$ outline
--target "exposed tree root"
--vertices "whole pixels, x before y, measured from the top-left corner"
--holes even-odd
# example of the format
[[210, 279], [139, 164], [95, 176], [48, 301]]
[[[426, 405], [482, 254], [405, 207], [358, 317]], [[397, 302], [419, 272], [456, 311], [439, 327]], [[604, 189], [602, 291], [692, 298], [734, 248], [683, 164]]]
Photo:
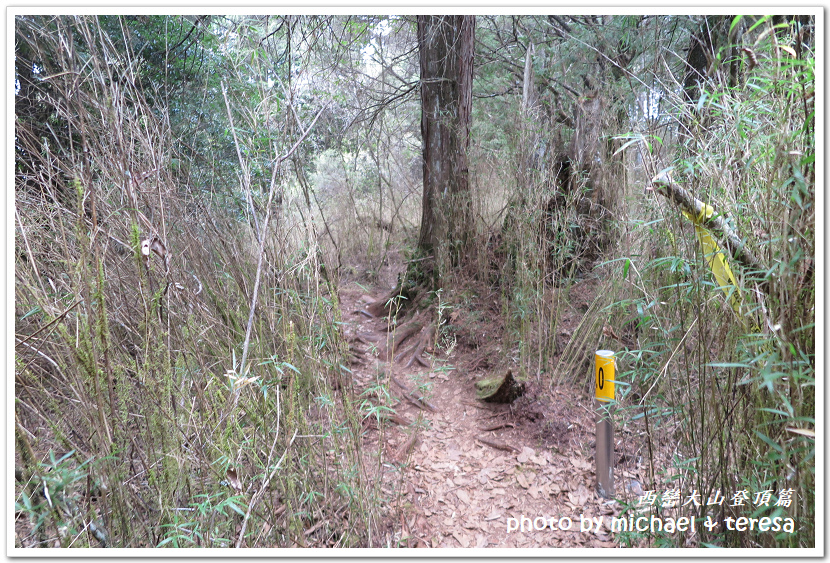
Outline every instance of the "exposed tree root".
[[408, 357], [409, 358], [405, 365], [406, 368], [411, 367], [414, 362], [418, 362], [424, 367], [431, 367], [420, 355], [433, 339], [435, 328], [431, 325], [421, 331], [416, 342], [406, 350], [400, 353], [395, 357], [395, 361], [399, 362]]
[[[426, 368], [429, 368], [430, 366], [428, 363], [419, 356], [415, 355], [412, 359], [416, 361]], [[410, 361], [408, 365], [412, 363]]]
[[411, 320], [396, 328], [387, 340], [386, 345], [382, 347], [379, 353], [379, 359], [389, 362], [393, 359], [391, 355], [393, 351], [399, 349], [402, 343], [412, 336], [422, 330], [424, 323], [420, 320], [420, 316], [417, 316]]
[[365, 311], [377, 318], [393, 316], [403, 316], [409, 311], [417, 310], [419, 303], [427, 293], [425, 286], [415, 284], [414, 282], [404, 280], [397, 285], [394, 289], [385, 296], [370, 304], [366, 307]]
[[392, 411], [382, 411], [377, 413], [373, 413], [370, 415], [379, 425], [385, 422], [389, 422], [401, 426], [411, 426], [413, 422], [404, 416]]
[[372, 335], [364, 335], [356, 334], [353, 339], [362, 343], [368, 346], [374, 346], [380, 339], [379, 337]]

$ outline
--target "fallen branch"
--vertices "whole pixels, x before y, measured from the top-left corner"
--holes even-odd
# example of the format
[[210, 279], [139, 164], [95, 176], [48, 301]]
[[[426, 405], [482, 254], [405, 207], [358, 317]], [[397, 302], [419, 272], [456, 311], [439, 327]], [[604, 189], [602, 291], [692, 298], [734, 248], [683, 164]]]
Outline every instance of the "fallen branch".
[[[461, 403], [470, 406], [477, 408], [477, 409], [489, 411], [493, 409], [489, 406], [482, 405], [482, 404], [464, 400], [461, 401]], [[494, 415], [491, 416], [499, 416], [504, 413], [498, 413]]]
[[412, 421], [405, 417], [395, 412], [381, 412], [377, 417], [379, 421], [386, 421], [394, 423], [401, 426], [408, 426], [412, 425]]
[[515, 428], [515, 424], [508, 422], [503, 422], [487, 427], [480, 427], [479, 430], [484, 431], [493, 431], [498, 430], [504, 428]]
[[[503, 410], [480, 418], [485, 419], [489, 419], [498, 417], [502, 416], [506, 416], [510, 414], [510, 410]], [[469, 404], [485, 410], [492, 410], [482, 406], [478, 403], [472, 403], [466, 402], [466, 404]]]
[[751, 251], [731, 227], [723, 214], [712, 212], [712, 207], [691, 195], [687, 190], [674, 183], [667, 173], [663, 172], [651, 180], [657, 192], [677, 204], [680, 208], [699, 220], [700, 225], [714, 232], [722, 245], [729, 251], [730, 255], [747, 269], [756, 271], [764, 269], [759, 260]]
[[308, 537], [329, 521], [328, 519], [322, 519], [313, 526], [304, 532], [304, 536]]
[[476, 440], [486, 445], [499, 450], [513, 452], [517, 453], [521, 451], [514, 447], [504, 443], [491, 441], [480, 437], [476, 437]]

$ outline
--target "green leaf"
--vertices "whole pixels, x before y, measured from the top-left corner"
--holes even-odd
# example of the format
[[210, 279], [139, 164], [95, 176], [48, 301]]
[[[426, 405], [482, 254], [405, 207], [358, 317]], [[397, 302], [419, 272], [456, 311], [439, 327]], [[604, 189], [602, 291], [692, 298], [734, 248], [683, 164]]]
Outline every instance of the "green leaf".
[[787, 417], [791, 417], [791, 414], [778, 409], [766, 408], [759, 408], [758, 410], [775, 414]]
[[769, 437], [762, 433], [756, 430], [755, 433], [759, 438], [781, 454], [784, 454], [784, 452], [780, 445], [773, 441]]
[[21, 316], [19, 320], [21, 321], [33, 315], [41, 312], [42, 310], [40, 306], [35, 306], [35, 307], [26, 313], [22, 316]]
[[767, 15], [768, 16], [764, 16], [760, 19], [747, 30], [747, 33], [751, 32], [757, 27], [761, 25], [768, 20], [771, 16]]
[[302, 375], [301, 374], [301, 372], [295, 367], [291, 364], [287, 362], [282, 362], [282, 365], [289, 368], [298, 374]]
[[244, 517], [245, 516], [245, 512], [239, 507], [234, 503], [232, 501], [228, 500], [225, 504], [238, 514]]
[[698, 113], [702, 108], [704, 104], [708, 97], [708, 93], [707, 92], [703, 92], [700, 97], [697, 104], [696, 109]]
[[642, 137], [638, 136], [637, 138], [634, 138], [625, 143], [618, 149], [613, 154], [616, 155], [623, 151], [627, 148], [638, 143], [643, 142], [645, 143], [650, 153], [650, 146], [646, 140]]

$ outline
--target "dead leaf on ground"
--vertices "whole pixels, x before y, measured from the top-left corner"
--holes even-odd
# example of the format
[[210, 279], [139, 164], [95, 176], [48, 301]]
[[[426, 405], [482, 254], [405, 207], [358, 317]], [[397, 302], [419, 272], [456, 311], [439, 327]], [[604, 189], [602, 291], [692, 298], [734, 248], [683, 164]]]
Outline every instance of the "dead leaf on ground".
[[458, 532], [453, 532], [452, 535], [459, 543], [462, 547], [466, 548], [469, 547], [470, 542], [468, 537]]
[[590, 491], [584, 485], [580, 484], [576, 489], [576, 490], [568, 493], [568, 497], [571, 502], [578, 507], [585, 506], [589, 498], [592, 496]]
[[532, 456], [528, 459], [532, 462], [538, 465], [543, 467], [547, 465], [548, 463], [547, 459], [544, 457], [540, 455], [536, 456]]
[[592, 465], [588, 460], [572, 457], [570, 459], [571, 464], [577, 469], [584, 471], [590, 470], [592, 469]]
[[535, 451], [531, 448], [524, 446], [522, 450], [517, 457], [517, 461], [520, 463], [526, 463], [531, 457], [535, 455]]

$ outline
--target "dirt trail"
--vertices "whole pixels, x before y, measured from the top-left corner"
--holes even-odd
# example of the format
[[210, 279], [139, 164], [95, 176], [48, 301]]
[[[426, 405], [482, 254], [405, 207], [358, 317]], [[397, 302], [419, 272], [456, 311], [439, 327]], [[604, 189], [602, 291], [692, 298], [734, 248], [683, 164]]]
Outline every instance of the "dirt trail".
[[[386, 340], [387, 319], [372, 318], [364, 311], [373, 298], [354, 283], [340, 289], [345, 335], [352, 345], [354, 385], [359, 394], [379, 382], [388, 386], [395, 415], [379, 422], [374, 418], [365, 420], [365, 449], [369, 452], [384, 451], [383, 492], [398, 499], [389, 506], [389, 527], [383, 545], [419, 547], [617, 547], [608, 531], [609, 516], [619, 514], [620, 505], [602, 500], [596, 493], [593, 455], [595, 420], [586, 390], [558, 387], [553, 392], [529, 382], [526, 394], [511, 405], [495, 405], [476, 400], [474, 383], [482, 378], [503, 375], [503, 370], [486, 370], [475, 367], [489, 362], [465, 362], [458, 349], [441, 363], [431, 358], [429, 348], [423, 356], [433, 368], [383, 363], [375, 356], [378, 345]], [[581, 518], [605, 518], [600, 533], [580, 531]], [[636, 468], [616, 468], [617, 494], [635, 474]], [[554, 529], [528, 530], [531, 521], [541, 528], [542, 517], [556, 526], [570, 518], [570, 530]], [[427, 406], [406, 399], [398, 382], [429, 402]], [[623, 459], [624, 436], [616, 436], [618, 457]], [[521, 524], [523, 515], [525, 531], [508, 531], [508, 526]], [[574, 323], [580, 314], [573, 310]]]

